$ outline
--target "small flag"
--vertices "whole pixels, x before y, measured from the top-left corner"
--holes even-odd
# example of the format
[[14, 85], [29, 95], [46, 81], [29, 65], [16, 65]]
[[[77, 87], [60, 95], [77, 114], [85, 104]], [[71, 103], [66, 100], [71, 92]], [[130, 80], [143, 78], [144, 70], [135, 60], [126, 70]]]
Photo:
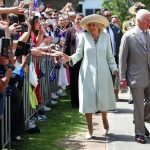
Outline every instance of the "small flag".
[[39, 5], [39, 0], [34, 0], [33, 3], [33, 9], [35, 10]]

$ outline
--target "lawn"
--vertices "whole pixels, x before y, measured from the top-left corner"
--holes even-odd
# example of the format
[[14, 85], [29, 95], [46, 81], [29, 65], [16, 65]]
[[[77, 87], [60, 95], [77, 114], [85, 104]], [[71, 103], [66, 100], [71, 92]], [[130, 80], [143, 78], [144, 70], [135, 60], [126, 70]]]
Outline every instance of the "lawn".
[[24, 140], [18, 143], [18, 142], [13, 145], [15, 145], [13, 149], [18, 150], [65, 150], [67, 149], [67, 145], [64, 143], [58, 141], [62, 141], [62, 139], [64, 139], [81, 131], [81, 129], [85, 128], [85, 119], [83, 115], [79, 113], [78, 114], [78, 109], [72, 109], [70, 103], [69, 96], [65, 96], [67, 97], [60, 98], [59, 103], [54, 106], [51, 107], [53, 111], [46, 113], [47, 119], [47, 121], [43, 122], [38, 122], [36, 123], [37, 125], [40, 129], [40, 133], [36, 134], [27, 134], [24, 136]]

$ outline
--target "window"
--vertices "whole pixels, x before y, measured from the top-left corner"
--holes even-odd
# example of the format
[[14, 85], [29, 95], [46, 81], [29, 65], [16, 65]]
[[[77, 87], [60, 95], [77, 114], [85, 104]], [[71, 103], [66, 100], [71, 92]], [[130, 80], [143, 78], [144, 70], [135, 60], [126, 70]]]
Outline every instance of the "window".
[[78, 12], [82, 13], [83, 6], [81, 5], [83, 4], [79, 4], [77, 8]]
[[94, 10], [92, 9], [86, 9], [85, 11], [85, 15], [89, 15], [94, 13]]

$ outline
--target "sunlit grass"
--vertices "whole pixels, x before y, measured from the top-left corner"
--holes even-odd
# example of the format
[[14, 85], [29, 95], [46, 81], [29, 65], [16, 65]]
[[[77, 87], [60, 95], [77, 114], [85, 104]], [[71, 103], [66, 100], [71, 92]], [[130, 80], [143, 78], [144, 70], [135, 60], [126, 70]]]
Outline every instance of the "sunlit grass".
[[40, 129], [40, 133], [36, 134], [26, 134], [24, 137], [24, 141], [20, 143], [15, 144], [15, 150], [67, 150], [66, 146], [62, 146], [62, 144], [60, 145], [58, 141], [70, 136], [84, 129], [85, 125], [85, 119], [83, 115], [79, 113], [78, 114], [78, 109], [72, 109], [71, 105], [70, 104], [69, 96], [68, 96], [60, 99], [59, 103], [54, 106], [50, 107], [52, 108], [52, 111], [46, 114], [47, 118], [48, 118], [47, 121], [43, 122], [38, 122], [36, 123], [37, 125]]

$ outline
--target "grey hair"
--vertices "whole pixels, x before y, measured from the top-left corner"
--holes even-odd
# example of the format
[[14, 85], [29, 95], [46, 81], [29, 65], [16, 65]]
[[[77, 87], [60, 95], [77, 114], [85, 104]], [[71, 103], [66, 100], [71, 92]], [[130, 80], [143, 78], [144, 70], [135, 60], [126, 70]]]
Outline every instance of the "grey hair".
[[150, 14], [150, 12], [148, 10], [144, 9], [140, 9], [136, 14], [136, 24], [138, 20], [143, 21], [143, 20], [145, 16], [145, 15]]

